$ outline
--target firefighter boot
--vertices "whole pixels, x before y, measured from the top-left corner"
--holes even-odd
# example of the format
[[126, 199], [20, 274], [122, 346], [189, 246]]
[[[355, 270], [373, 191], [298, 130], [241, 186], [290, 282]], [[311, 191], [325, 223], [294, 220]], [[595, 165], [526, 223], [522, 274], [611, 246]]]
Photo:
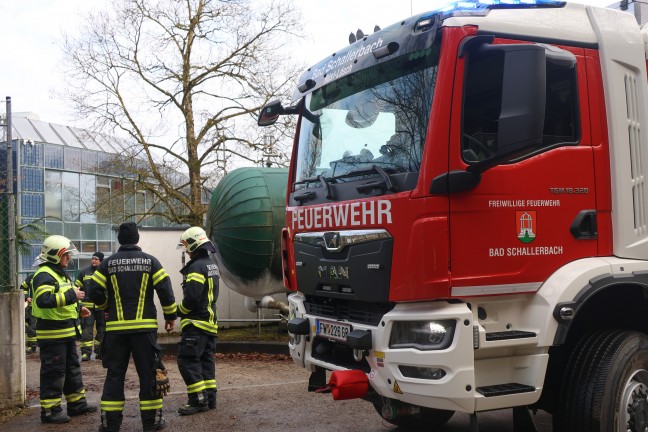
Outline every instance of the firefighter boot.
[[178, 410], [179, 415], [191, 415], [206, 411], [209, 409], [207, 399], [203, 391], [198, 392], [189, 394], [189, 399], [187, 404], [182, 406]]
[[160, 430], [165, 428], [166, 425], [164, 417], [162, 415], [162, 409], [155, 410], [150, 410], [140, 411], [143, 427], [143, 432], [147, 432]]
[[123, 417], [123, 413], [120, 411], [101, 411], [101, 424], [99, 428], [99, 432], [119, 432], [121, 425]]
[[88, 413], [92, 413], [96, 412], [98, 408], [96, 405], [92, 405], [88, 404], [85, 398], [73, 403], [67, 403], [67, 414], [71, 417], [82, 415]]
[[216, 397], [217, 395], [217, 391], [215, 390], [209, 391], [208, 389], [207, 393], [208, 403], [208, 408], [211, 410], [216, 409], [217, 403]]
[[61, 406], [49, 409], [41, 409], [41, 422], [46, 423], [61, 424], [70, 422], [70, 417], [66, 415], [62, 412]]

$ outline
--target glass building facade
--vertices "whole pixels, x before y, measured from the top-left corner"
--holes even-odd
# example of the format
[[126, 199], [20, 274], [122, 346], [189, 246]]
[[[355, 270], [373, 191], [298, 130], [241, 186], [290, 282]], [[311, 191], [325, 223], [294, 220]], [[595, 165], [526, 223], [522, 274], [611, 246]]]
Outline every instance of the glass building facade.
[[[119, 248], [113, 227], [127, 220], [133, 220], [141, 226], [162, 227], [176, 226], [162, 217], [127, 217], [126, 215], [143, 214], [152, 209], [153, 197], [150, 192], [138, 189], [128, 174], [117, 168], [124, 166], [114, 162], [119, 158], [118, 148], [102, 135], [71, 127], [49, 123], [28, 117], [22, 117], [17, 114], [12, 119], [13, 124], [14, 180], [14, 189], [16, 193], [16, 208], [18, 225], [34, 222], [46, 225], [49, 235], [58, 234], [68, 237], [75, 245], [79, 251], [74, 271], [87, 266], [93, 253], [99, 250], [108, 256]], [[31, 247], [31, 254], [18, 257], [19, 273], [23, 275], [32, 271], [32, 264], [40, 251], [40, 241]], [[6, 161], [6, 142], [0, 151], [0, 160]], [[0, 176], [6, 178], [6, 168]]]

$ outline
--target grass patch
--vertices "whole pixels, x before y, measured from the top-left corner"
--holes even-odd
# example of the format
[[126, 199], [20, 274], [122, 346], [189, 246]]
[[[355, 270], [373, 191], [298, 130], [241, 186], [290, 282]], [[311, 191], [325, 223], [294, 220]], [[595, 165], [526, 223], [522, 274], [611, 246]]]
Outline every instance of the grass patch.
[[[228, 342], [272, 342], [287, 343], [289, 339], [285, 324], [281, 325], [278, 323], [263, 323], [260, 327], [256, 324], [245, 326], [230, 327], [228, 328], [220, 327], [218, 331], [218, 340]], [[158, 341], [163, 344], [165, 338], [169, 338], [180, 339], [181, 332], [177, 330], [171, 333], [158, 333]]]
[[285, 328], [273, 323], [274, 324], [262, 324], [259, 332], [259, 326], [257, 325], [242, 327], [219, 328], [218, 333], [218, 337], [219, 341], [225, 341], [229, 342], [240, 341], [248, 341], [279, 342], [288, 342], [288, 334]]

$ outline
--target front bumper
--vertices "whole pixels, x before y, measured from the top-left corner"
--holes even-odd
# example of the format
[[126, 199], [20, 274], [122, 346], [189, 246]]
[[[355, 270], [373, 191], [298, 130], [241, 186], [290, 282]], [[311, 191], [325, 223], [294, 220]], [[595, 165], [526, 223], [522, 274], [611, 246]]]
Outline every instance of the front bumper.
[[[336, 355], [336, 351], [352, 351], [346, 343], [331, 341], [316, 335], [315, 323], [319, 317], [306, 314], [304, 295], [297, 293], [289, 296], [291, 318], [307, 319], [309, 324], [308, 335], [290, 335], [289, 350], [294, 362], [301, 367], [314, 371], [318, 366], [328, 370], [361, 369], [368, 373], [369, 382], [374, 391], [382, 396], [425, 407], [464, 412], [473, 412], [475, 387], [473, 336], [473, 314], [465, 303], [434, 302], [399, 304], [386, 314], [377, 326], [350, 323], [356, 334], [371, 331], [371, 350], [355, 350], [354, 356]], [[457, 320], [452, 342], [447, 349], [424, 351], [411, 348], [403, 349], [389, 349], [390, 332], [395, 321]], [[440, 369], [444, 372], [435, 378], [414, 378], [403, 374], [403, 369], [411, 371], [419, 368]]]

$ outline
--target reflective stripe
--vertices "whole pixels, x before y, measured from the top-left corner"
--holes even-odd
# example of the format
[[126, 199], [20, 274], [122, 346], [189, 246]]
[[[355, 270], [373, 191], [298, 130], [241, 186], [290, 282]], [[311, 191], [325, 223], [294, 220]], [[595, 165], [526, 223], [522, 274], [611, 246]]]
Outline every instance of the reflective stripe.
[[205, 321], [197, 320], [186, 318], [181, 318], [181, 328], [191, 324], [198, 328], [206, 331], [212, 333], [216, 334], [219, 327], [215, 324], [209, 323]]
[[93, 345], [93, 341], [88, 341], [86, 342], [82, 342], [80, 343], [80, 347], [84, 348], [85, 347], [92, 347]]
[[57, 398], [59, 399], [40, 399], [40, 402], [41, 408], [46, 409], [50, 409], [61, 405], [61, 398]]
[[163, 400], [161, 399], [158, 399], [154, 400], [140, 400], [140, 411], [161, 409], [163, 406]]
[[66, 305], [66, 301], [65, 296], [63, 292], [60, 292], [55, 295], [56, 301], [56, 307], [59, 308], [63, 307]]
[[94, 308], [95, 306], [96, 305], [92, 302], [82, 301], [80, 303], [84, 306], [88, 308]]
[[214, 301], [214, 293], [213, 278], [209, 278], [208, 287], [208, 299], [207, 308], [209, 313], [210, 319], [209, 317], [209, 322], [215, 324], [215, 315], [214, 311], [211, 306], [213, 301]]
[[98, 284], [105, 289], [106, 287], [106, 283], [107, 279], [106, 278], [103, 274], [98, 271], [95, 271], [92, 276], [92, 279]]
[[116, 275], [112, 274], [111, 279], [114, 295], [117, 314], [117, 321], [124, 321], [124, 317], [120, 294], [119, 292], [119, 288], [117, 280]]
[[125, 401], [107, 401], [101, 400], [100, 405], [101, 410], [104, 411], [123, 411], [125, 403]]
[[174, 302], [172, 305], [164, 306], [162, 306], [164, 314], [172, 314], [177, 312], [178, 307]]
[[187, 388], [187, 393], [195, 393], [201, 391], [205, 389], [205, 383], [204, 381], [200, 381], [193, 384], [188, 385]]
[[205, 388], [208, 389], [216, 389], [217, 387], [217, 383], [215, 379], [213, 380], [205, 380]]
[[178, 308], [182, 314], [186, 314], [190, 313], [190, 310], [185, 307], [184, 306], [181, 302], [178, 306]]
[[153, 275], [153, 286], [157, 285], [162, 280], [166, 277], [168, 277], [168, 275], [164, 269], [163, 268], [159, 270]]
[[80, 391], [82, 392], [77, 393], [73, 393], [65, 396], [67, 402], [70, 403], [76, 402], [83, 398], [85, 398], [85, 389], [84, 389]]
[[146, 297], [146, 290], [148, 283], [149, 277], [149, 273], [143, 273], [140, 287], [140, 291], [138, 300], [138, 304], [135, 319], [142, 319], [143, 317], [144, 305]]
[[41, 330], [37, 329], [36, 333], [38, 339], [54, 339], [61, 338], [76, 337], [76, 332], [74, 326], [69, 328], [60, 329], [54, 330]]
[[52, 285], [42, 285], [38, 287], [34, 294], [34, 300], [44, 293], [45, 292], [53, 292], [54, 290], [54, 286]]
[[128, 320], [108, 321], [106, 324], [106, 331], [130, 330], [131, 329], [158, 329], [157, 319], [141, 319], [139, 320]]
[[96, 307], [104, 311], [108, 308], [108, 300], [106, 300], [106, 302], [100, 305], [96, 305]]
[[191, 273], [187, 275], [186, 282], [195, 281], [201, 284], [204, 284], [206, 279], [205, 278], [202, 274], [198, 273]]

